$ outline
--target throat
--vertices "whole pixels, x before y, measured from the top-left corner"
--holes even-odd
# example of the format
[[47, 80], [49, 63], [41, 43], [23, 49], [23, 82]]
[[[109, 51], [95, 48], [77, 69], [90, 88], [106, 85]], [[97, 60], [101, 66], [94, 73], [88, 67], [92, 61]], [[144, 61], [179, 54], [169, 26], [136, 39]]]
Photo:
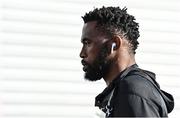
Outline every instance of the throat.
[[110, 69], [108, 73], [106, 73], [106, 74], [103, 78], [106, 83], [107, 86], [117, 77], [120, 72], [118, 68], [117, 70], [117, 67], [114, 67]]
[[131, 62], [133, 63], [129, 63], [125, 65], [121, 64], [121, 65], [116, 64], [113, 66], [111, 68], [108, 72], [103, 78], [106, 83], [107, 87], [119, 74], [127, 68], [135, 64], [135, 61]]

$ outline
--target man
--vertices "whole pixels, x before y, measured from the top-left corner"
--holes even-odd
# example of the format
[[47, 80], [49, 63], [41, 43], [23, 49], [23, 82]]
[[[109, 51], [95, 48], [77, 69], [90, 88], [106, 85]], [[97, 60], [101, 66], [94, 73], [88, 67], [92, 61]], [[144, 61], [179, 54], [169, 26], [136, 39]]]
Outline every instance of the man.
[[169, 94], [161, 90], [158, 84], [155, 80], [155, 74], [151, 72], [138, 68], [138, 65], [136, 64], [135, 57], [136, 50], [139, 44], [137, 40], [139, 36], [139, 25], [135, 20], [134, 16], [127, 14], [127, 8], [120, 9], [119, 7], [103, 7], [99, 9], [97, 8], [87, 13], [82, 17], [84, 21], [84, 25], [83, 27], [81, 41], [83, 45], [80, 55], [82, 59], [83, 70], [85, 73], [85, 77], [87, 80], [94, 81], [99, 80], [102, 78], [106, 81], [107, 87], [103, 92], [96, 97], [95, 106], [97, 106], [106, 113], [106, 117], [167, 117], [169, 113], [174, 109], [174, 104], [173, 97]]

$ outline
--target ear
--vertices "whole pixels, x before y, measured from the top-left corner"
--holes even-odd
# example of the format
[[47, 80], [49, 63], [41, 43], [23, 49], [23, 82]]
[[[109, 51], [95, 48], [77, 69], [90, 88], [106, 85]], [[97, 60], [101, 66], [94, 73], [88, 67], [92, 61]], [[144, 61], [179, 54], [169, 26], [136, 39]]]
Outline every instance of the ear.
[[122, 44], [122, 38], [120, 36], [116, 35], [114, 35], [112, 39], [113, 43], [117, 44], [116, 45], [114, 48], [114, 50], [116, 50], [120, 48]]

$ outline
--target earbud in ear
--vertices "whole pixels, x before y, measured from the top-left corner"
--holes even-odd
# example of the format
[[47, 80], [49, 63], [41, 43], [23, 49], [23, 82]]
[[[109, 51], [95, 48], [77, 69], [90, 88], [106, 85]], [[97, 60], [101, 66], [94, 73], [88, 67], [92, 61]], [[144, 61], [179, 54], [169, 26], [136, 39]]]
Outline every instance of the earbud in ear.
[[112, 48], [114, 49], [116, 47], [116, 43], [112, 43]]
[[112, 43], [111, 52], [112, 54], [115, 47], [116, 47], [116, 43]]

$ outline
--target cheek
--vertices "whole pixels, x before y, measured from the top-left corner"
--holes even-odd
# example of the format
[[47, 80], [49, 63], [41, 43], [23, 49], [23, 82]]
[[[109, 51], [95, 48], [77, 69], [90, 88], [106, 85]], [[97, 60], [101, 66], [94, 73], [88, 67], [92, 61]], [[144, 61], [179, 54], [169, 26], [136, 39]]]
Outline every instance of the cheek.
[[91, 48], [86, 52], [88, 52], [88, 56], [87, 60], [91, 65], [97, 57], [99, 53], [99, 49], [97, 48]]

